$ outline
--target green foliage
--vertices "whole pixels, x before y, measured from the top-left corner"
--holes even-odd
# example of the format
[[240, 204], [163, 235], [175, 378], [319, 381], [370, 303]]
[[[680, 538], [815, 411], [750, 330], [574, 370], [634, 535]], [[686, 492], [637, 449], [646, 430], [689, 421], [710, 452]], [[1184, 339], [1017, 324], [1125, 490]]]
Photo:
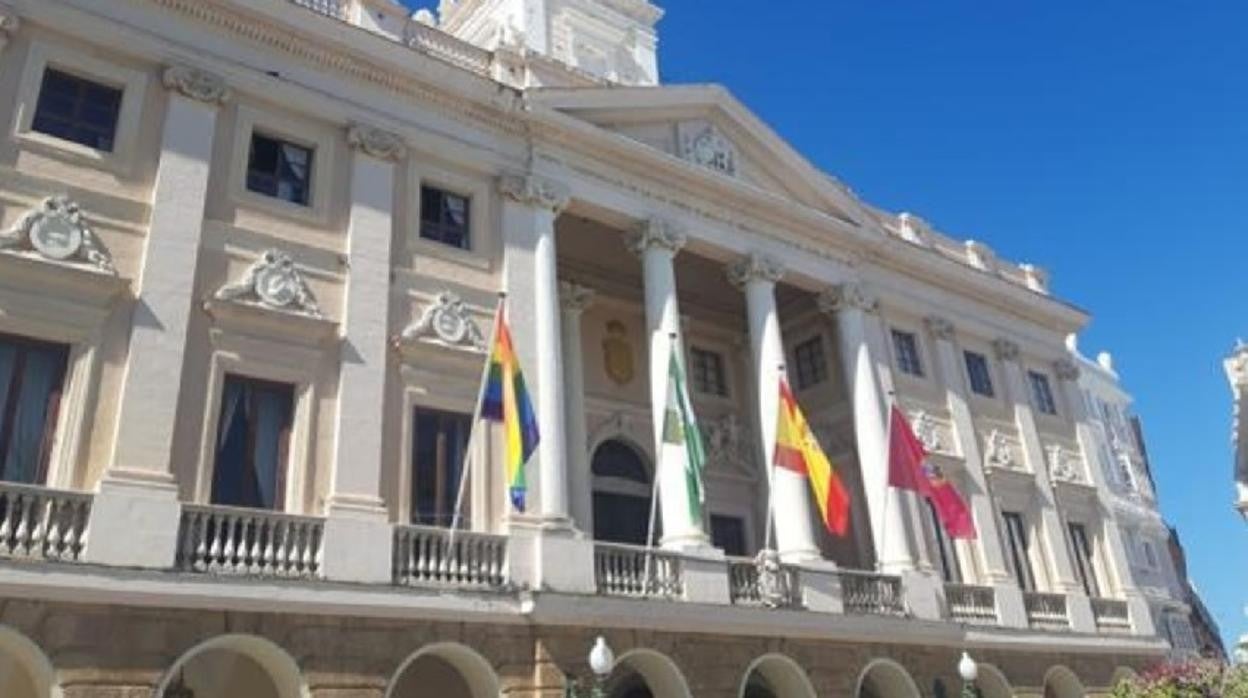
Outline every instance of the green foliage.
[[1180, 663], [1163, 663], [1150, 668], [1135, 678], [1122, 681], [1116, 686], [1111, 694], [1112, 698], [1248, 698], [1248, 666], [1230, 666], [1214, 660], [1194, 660]]

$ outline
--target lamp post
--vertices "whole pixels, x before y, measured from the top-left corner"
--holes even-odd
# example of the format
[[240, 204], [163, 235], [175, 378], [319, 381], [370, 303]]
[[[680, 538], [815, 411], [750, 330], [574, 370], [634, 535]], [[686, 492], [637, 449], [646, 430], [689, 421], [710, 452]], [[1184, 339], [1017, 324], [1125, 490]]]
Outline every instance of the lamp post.
[[957, 665], [958, 672], [963, 681], [961, 696], [963, 698], [976, 698], [977, 694], [975, 684], [978, 674], [978, 667], [976, 662], [964, 651]]
[[604, 687], [607, 679], [613, 671], [615, 663], [615, 655], [603, 636], [598, 636], [591, 648], [587, 657], [587, 662], [593, 675], [592, 682], [587, 695], [584, 690], [583, 681], [579, 678], [570, 680], [566, 685], [565, 694], [566, 698], [604, 698]]

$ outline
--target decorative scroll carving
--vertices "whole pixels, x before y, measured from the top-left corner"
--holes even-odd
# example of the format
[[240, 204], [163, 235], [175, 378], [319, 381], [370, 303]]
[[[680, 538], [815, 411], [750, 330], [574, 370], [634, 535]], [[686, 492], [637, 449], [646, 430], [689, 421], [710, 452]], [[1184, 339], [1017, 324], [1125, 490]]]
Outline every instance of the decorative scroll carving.
[[915, 435], [929, 453], [940, 452], [944, 446], [937, 425], [929, 413], [924, 410], [919, 410], [911, 417], [911, 422]]
[[1015, 469], [1018, 465], [1014, 460], [1013, 453], [1004, 434], [994, 428], [986, 439], [985, 458], [989, 465], [1006, 469]]
[[259, 260], [252, 264], [238, 281], [226, 284], [215, 292], [214, 299], [241, 302], [277, 310], [296, 313], [319, 318], [322, 314], [315, 298], [293, 260], [287, 253], [273, 248], [264, 252]]
[[30, 252], [54, 262], [82, 264], [115, 276], [116, 272], [111, 256], [88, 224], [78, 204], [63, 194], [45, 198], [39, 205], [22, 216], [14, 225], [0, 233], [0, 250], [17, 253]]
[[933, 337], [939, 340], [952, 340], [955, 333], [955, 327], [951, 321], [943, 317], [937, 316], [931, 316], [926, 319], [927, 326]]
[[675, 224], [662, 218], [650, 218], [642, 224], [629, 240], [629, 247], [632, 252], [640, 256], [648, 249], [652, 247], [663, 249], [675, 254], [681, 250], [687, 242], [687, 235]]
[[1069, 359], [1063, 358], [1054, 362], [1054, 373], [1059, 380], [1068, 381], [1077, 381], [1080, 376], [1080, 368], [1075, 362]]
[[989, 272], [994, 272], [997, 270], [996, 257], [992, 249], [985, 244], [974, 240], [968, 240], [964, 243], [967, 261], [970, 265], [978, 269]]
[[406, 156], [407, 150], [403, 138], [397, 134], [374, 127], [357, 124], [352, 124], [347, 131], [347, 141], [349, 146], [377, 159], [398, 162]]
[[917, 216], [907, 212], [903, 212], [898, 217], [898, 224], [897, 231], [899, 236], [906, 241], [926, 247], [930, 242], [931, 230], [927, 222]]
[[730, 176], [737, 176], [737, 156], [735, 146], [713, 125], [709, 124], [697, 132], [684, 138], [682, 145], [682, 157], [695, 164]]
[[499, 189], [502, 195], [516, 202], [531, 206], [549, 209], [557, 214], [563, 210], [569, 202], [570, 194], [567, 187], [559, 183], [534, 175], [507, 174], [499, 178]]
[[780, 558], [778, 551], [765, 548], [757, 554], [755, 561], [759, 597], [762, 605], [768, 608], [778, 608], [784, 606], [789, 595], [787, 591]]
[[730, 282], [738, 288], [744, 288], [749, 282], [758, 281], [774, 283], [780, 280], [785, 272], [783, 265], [767, 256], [756, 254], [751, 254], [745, 258], [728, 266], [727, 275]]
[[847, 309], [855, 309], [870, 313], [878, 310], [878, 299], [868, 292], [862, 283], [845, 283], [828, 289], [820, 293], [817, 299], [817, 304], [820, 310], [828, 315]]
[[591, 288], [568, 281], [560, 281], [559, 286], [559, 297], [562, 309], [566, 312], [581, 314], [592, 305], [596, 295], [595, 291]]
[[436, 296], [435, 301], [424, 309], [418, 319], [402, 331], [399, 337], [401, 343], [409, 344], [418, 341], [432, 342], [454, 347], [462, 347], [483, 353], [486, 349], [486, 340], [461, 298], [453, 292], [443, 291]]
[[163, 71], [162, 82], [167, 89], [174, 90], [191, 99], [215, 105], [224, 103], [232, 97], [232, 92], [223, 78], [216, 74], [186, 65], [171, 65]]
[[1070, 455], [1061, 445], [1051, 443], [1045, 450], [1049, 475], [1054, 481], [1074, 483], [1081, 483], [1082, 481]]
[[750, 470], [751, 457], [753, 446], [753, 435], [750, 429], [744, 425], [735, 413], [728, 413], [720, 417], [702, 421], [701, 427], [705, 438], [708, 454], [708, 461], [712, 467], [721, 466], [729, 466], [746, 472]]
[[1019, 345], [1015, 342], [1011, 340], [1002, 338], [993, 341], [993, 345], [997, 358], [1003, 361], [1017, 361], [1021, 352]]
[[18, 16], [12, 11], [6, 8], [0, 7], [0, 52], [4, 49], [13, 34], [19, 30], [21, 22]]

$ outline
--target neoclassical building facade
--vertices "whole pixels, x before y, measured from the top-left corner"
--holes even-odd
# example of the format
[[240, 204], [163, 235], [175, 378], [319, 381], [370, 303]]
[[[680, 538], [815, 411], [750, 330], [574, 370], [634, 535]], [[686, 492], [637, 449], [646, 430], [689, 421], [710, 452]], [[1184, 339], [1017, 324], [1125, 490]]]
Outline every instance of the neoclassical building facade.
[[[1051, 294], [1044, 269], [999, 258], [985, 242], [954, 240], [913, 215], [879, 210], [805, 160], [722, 87], [660, 83], [656, 26], [663, 12], [644, 0], [448, 0], [415, 16], [391, 0], [0, 0], [0, 110], [9, 125], [0, 143], [0, 695], [132, 698], [372, 698], [590, 695], [679, 697], [943, 696], [958, 692], [961, 653], [974, 657], [983, 696], [1083, 696], [1170, 654], [1186, 610], [1145, 552], [1164, 558], [1152, 490], [1129, 465], [1143, 455], [1090, 395], [1124, 396], [1113, 373], [1066, 348], [1090, 316]], [[474, 418], [494, 309], [502, 302], [542, 436], [528, 467], [525, 511], [509, 503], [501, 431]], [[800, 477], [770, 470], [780, 378], [785, 376], [852, 497], [848, 535], [828, 536]], [[950, 541], [923, 500], [887, 486], [887, 410], [901, 407], [936, 465], [967, 498], [979, 535]], [[669, 354], [682, 356], [707, 450], [704, 516], [691, 516], [684, 479], [657, 465]]]

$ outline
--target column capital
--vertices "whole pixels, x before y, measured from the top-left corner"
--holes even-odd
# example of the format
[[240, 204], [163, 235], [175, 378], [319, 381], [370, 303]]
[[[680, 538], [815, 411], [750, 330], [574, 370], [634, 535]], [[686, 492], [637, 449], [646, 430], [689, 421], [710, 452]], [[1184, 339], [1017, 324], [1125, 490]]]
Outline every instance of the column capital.
[[834, 314], [845, 309], [855, 309], [870, 313], [875, 312], [878, 308], [878, 299], [868, 291], [862, 283], [855, 282], [842, 284], [828, 288], [819, 294], [816, 300], [819, 310], [826, 314]]
[[752, 281], [761, 281], [774, 284], [782, 278], [785, 272], [784, 266], [776, 260], [761, 254], [752, 253], [746, 257], [728, 266], [727, 275], [730, 282], [739, 288], [743, 288]]
[[350, 124], [347, 129], [347, 142], [349, 146], [357, 151], [376, 159], [393, 162], [398, 162], [405, 158], [407, 153], [407, 148], [403, 138], [398, 134], [378, 128], [361, 124]]
[[1020, 346], [1015, 342], [1006, 338], [999, 338], [993, 341], [993, 345], [997, 358], [1003, 361], [1018, 361], [1020, 354]]
[[162, 75], [162, 82], [167, 89], [177, 92], [188, 98], [214, 105], [222, 104], [232, 99], [232, 91], [221, 76], [192, 66], [178, 64], [167, 66]]
[[549, 209], [557, 215], [569, 204], [570, 193], [567, 187], [559, 182], [535, 175], [511, 173], [500, 177], [498, 181], [499, 191], [504, 197], [525, 205]]
[[1081, 371], [1079, 367], [1073, 360], [1066, 358], [1061, 358], [1054, 362], [1053, 366], [1055, 375], [1059, 380], [1072, 382], [1077, 381], [1080, 376]]
[[941, 316], [928, 316], [925, 321], [929, 330], [934, 337], [939, 340], [951, 341], [955, 333], [955, 325], [948, 319]]
[[580, 314], [592, 305], [596, 295], [596, 290], [570, 281], [559, 281], [559, 298], [562, 309], [566, 313]]
[[12, 36], [19, 30], [21, 23], [19, 17], [14, 10], [6, 7], [0, 6], [0, 50], [3, 50]]
[[648, 249], [657, 248], [669, 251], [674, 255], [680, 252], [687, 242], [687, 236], [677, 224], [665, 219], [654, 217], [643, 222], [631, 236], [628, 242], [628, 246], [633, 253], [641, 256]]

